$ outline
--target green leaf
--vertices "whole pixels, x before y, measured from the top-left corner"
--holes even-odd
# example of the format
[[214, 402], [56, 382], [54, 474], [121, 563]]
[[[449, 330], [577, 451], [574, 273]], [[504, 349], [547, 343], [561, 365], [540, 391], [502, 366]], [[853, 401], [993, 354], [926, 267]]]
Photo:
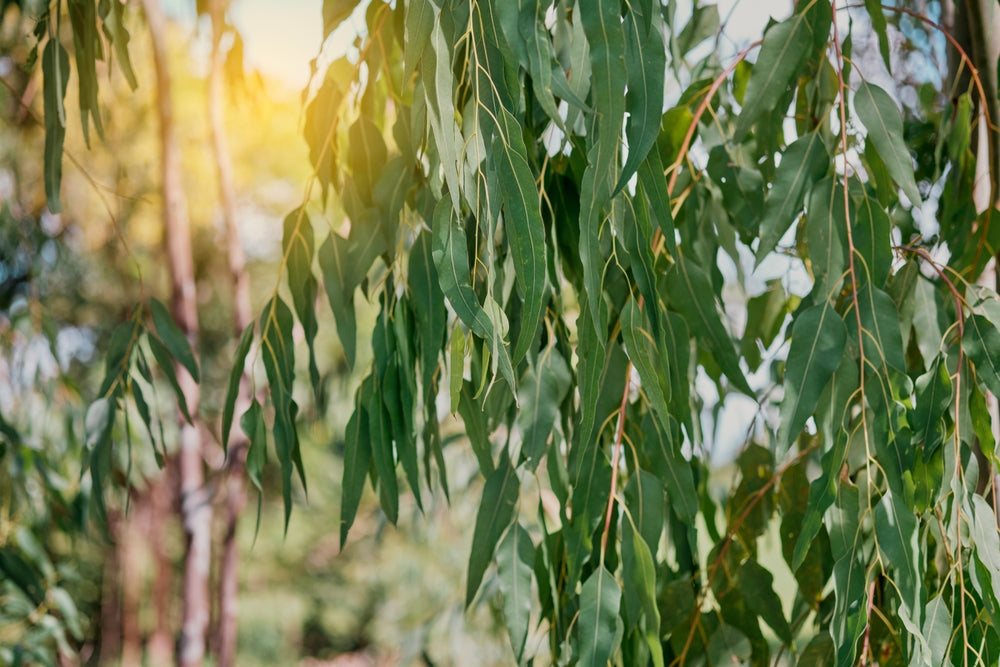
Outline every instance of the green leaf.
[[420, 359], [425, 403], [430, 405], [437, 393], [437, 371], [447, 329], [447, 312], [444, 301], [444, 296], [440, 288], [438, 274], [433, 262], [431, 234], [423, 231], [417, 238], [410, 250], [408, 268], [408, 285], [411, 297], [411, 303], [420, 333]]
[[240, 423], [243, 430], [247, 435], [250, 443], [246, 458], [247, 475], [259, 493], [263, 493], [262, 478], [263, 468], [266, 462], [266, 428], [262, 407], [255, 397], [246, 411], [241, 417]]
[[640, 533], [635, 530], [629, 521], [625, 521], [622, 526], [622, 551], [623, 577], [628, 584], [625, 589], [626, 616], [633, 627], [638, 623], [640, 610], [644, 617], [645, 635], [653, 664], [662, 667], [665, 662], [659, 638], [660, 618], [656, 597], [656, 574], [652, 555], [649, 546]]
[[260, 319], [261, 339], [261, 354], [271, 392], [271, 398], [274, 408], [273, 434], [276, 454], [281, 468], [282, 488], [285, 516], [285, 530], [287, 531], [292, 506], [291, 483], [293, 468], [296, 469], [305, 489], [305, 476], [295, 421], [298, 407], [292, 397], [294, 378], [294, 341], [292, 336], [293, 320], [291, 311], [281, 298], [275, 295], [265, 306]]
[[512, 647], [517, 661], [521, 662], [530, 623], [532, 594], [531, 589], [535, 556], [535, 548], [527, 531], [516, 521], [509, 529], [497, 548], [496, 557], [500, 589], [503, 599], [504, 617]]
[[515, 471], [508, 460], [504, 459], [499, 467], [490, 474], [486, 481], [474, 528], [467, 578], [466, 595], [466, 606], [470, 606], [479, 588], [487, 566], [493, 558], [495, 548], [503, 533], [515, 518], [515, 508], [519, 494], [519, 480]]
[[838, 504], [827, 512], [826, 519], [830, 534], [832, 553], [835, 559], [833, 574], [835, 605], [831, 633], [837, 646], [837, 663], [839, 667], [848, 667], [854, 664], [858, 641], [868, 623], [867, 604], [868, 600], [866, 567], [859, 552], [859, 490], [847, 482], [843, 482], [839, 484]]
[[757, 266], [776, 248], [781, 239], [800, 213], [808, 190], [812, 185], [825, 175], [830, 166], [830, 160], [820, 132], [814, 132], [798, 139], [786, 149], [776, 170], [773, 183], [765, 202], [764, 211], [760, 226], [760, 240], [756, 251], [756, 262]]
[[[884, 375], [887, 367], [903, 372], [906, 368], [903, 350], [899, 316], [894, 301], [883, 291], [874, 287], [871, 282], [866, 282], [858, 291], [858, 297], [863, 336], [863, 348], [866, 362]], [[849, 340], [857, 341], [856, 317], [853, 312], [848, 312], [844, 318], [848, 326]]]
[[892, 579], [898, 591], [901, 603], [908, 609], [906, 614], [901, 613], [908, 630], [919, 635], [924, 603], [923, 586], [917, 518], [902, 499], [888, 489], [874, 509], [873, 518], [875, 533], [880, 552], [884, 557], [882, 566], [891, 568], [893, 572]]
[[669, 421], [669, 428], [663, 427], [658, 421], [648, 417], [643, 423], [643, 445], [653, 471], [667, 490], [673, 511], [683, 520], [687, 522], [693, 521], [698, 511], [698, 495], [690, 462], [686, 460], [680, 450], [680, 431], [673, 419]]
[[148, 336], [147, 339], [154, 357], [158, 365], [171, 386], [177, 399], [178, 406], [182, 414], [189, 423], [192, 423], [192, 419], [188, 409], [187, 402], [178, 380], [174, 367], [174, 360], [169, 352], [162, 342], [157, 338], [153, 336]]
[[245, 362], [253, 340], [254, 326], [252, 322], [244, 331], [237, 346], [229, 376], [222, 417], [222, 447], [227, 450], [237, 397], [239, 392], [241, 381], [245, 372]]
[[879, 49], [886, 67], [886, 70], [891, 73], [891, 64], [889, 38], [889, 33], [884, 13], [879, 0], [865, 0], [865, 4], [868, 15], [871, 21], [872, 33], [878, 37]]
[[928, 461], [944, 440], [943, 419], [951, 403], [953, 392], [952, 382], [945, 358], [940, 355], [926, 374], [920, 376], [915, 382], [916, 404], [913, 411], [912, 424], [914, 435], [913, 441], [915, 445], [923, 445], [923, 460]]
[[594, 571], [583, 585], [580, 595], [580, 608], [578, 624], [576, 653], [578, 657], [578, 664], [587, 667], [604, 667], [615, 654], [620, 644], [624, 630], [619, 613], [621, 598], [621, 588], [613, 575], [602, 566]]
[[797, 667], [832, 667], [836, 662], [836, 650], [832, 639], [829, 633], [825, 632], [821, 632], [813, 637], [801, 652], [797, 663]]
[[780, 599], [774, 591], [772, 573], [754, 560], [748, 560], [743, 563], [736, 577], [740, 591], [749, 608], [763, 619], [775, 632], [781, 640], [787, 644], [792, 643], [792, 631], [784, 615]]
[[894, 101], [883, 89], [875, 85], [862, 81], [855, 92], [854, 105], [858, 118], [868, 131], [867, 138], [873, 143], [878, 154], [882, 159], [890, 175], [913, 205], [919, 207], [922, 201], [914, 176], [912, 158], [905, 144], [902, 116]]
[[363, 240], [346, 239], [332, 232], [317, 252], [325, 289], [331, 309], [335, 317], [340, 341], [349, 366], [354, 367], [356, 356], [356, 316], [354, 306], [354, 297], [355, 289], [365, 277], [372, 263], [385, 249], [383, 237], [379, 234], [368, 233]]
[[891, 243], [891, 223], [889, 217], [876, 200], [866, 196], [862, 198], [854, 228], [853, 239], [861, 261], [856, 263], [863, 271], [862, 280], [866, 276], [877, 287], [883, 286], [891, 270], [893, 258]]
[[48, 595], [54, 601], [56, 609], [58, 610], [61, 617], [73, 637], [79, 641], [83, 639], [83, 632], [81, 624], [79, 612], [76, 604], [68, 592], [64, 589], [60, 587], [53, 587], [48, 590]]
[[469, 279], [469, 259], [465, 231], [447, 200], [441, 200], [435, 208], [433, 232], [433, 259], [438, 271], [441, 289], [458, 316], [472, 331], [489, 344], [495, 373], [497, 366], [512, 390], [516, 387], [510, 358], [502, 336], [502, 332], [496, 330], [493, 322], [477, 298]]
[[289, 290], [291, 294], [295, 312], [302, 326], [304, 336], [309, 352], [309, 370], [310, 378], [316, 397], [320, 394], [320, 380], [315, 351], [315, 338], [318, 331], [318, 324], [316, 318], [316, 298], [318, 286], [312, 271], [312, 266], [314, 251], [314, 238], [311, 222], [308, 214], [303, 207], [294, 210], [285, 217], [282, 244], [283, 253], [287, 259], [285, 265]]
[[58, 39], [49, 38], [44, 49], [42, 61], [45, 134], [44, 163], [44, 180], [48, 207], [54, 214], [62, 211], [60, 199], [63, 147], [66, 130], [64, 99], [69, 77], [69, 63], [68, 54]]
[[98, 134], [103, 138], [103, 131], [98, 99], [98, 77], [96, 69], [96, 61], [103, 58], [103, 49], [97, 29], [96, 18], [96, 6], [94, 2], [73, 2], [68, 5], [68, 12], [72, 27], [75, 56], [78, 78], [79, 106], [81, 114], [82, 128], [85, 141], [89, 148], [89, 119], [93, 119]]
[[651, 473], [644, 470], [639, 470], [629, 480], [625, 488], [625, 502], [637, 531], [646, 542], [651, 554], [655, 556], [658, 550], [660, 537], [663, 530], [665, 509], [664, 500], [664, 488], [659, 479]]
[[536, 363], [523, 378], [520, 387], [520, 406], [517, 419], [523, 435], [522, 451], [529, 469], [534, 470], [537, 466], [541, 457], [547, 450], [548, 439], [559, 415], [559, 408], [571, 386], [570, 370], [560, 354], [554, 347], [547, 347], [539, 353]]
[[540, 210], [540, 200], [533, 175], [528, 163], [524, 145], [517, 122], [506, 109], [500, 109], [502, 125], [493, 140], [490, 158], [497, 172], [500, 190], [503, 194], [504, 220], [507, 241], [510, 246], [518, 285], [523, 301], [521, 326], [512, 356], [513, 364], [518, 364], [533, 342], [544, 316], [545, 298], [549, 291], [546, 273], [546, 252], [545, 233]]
[[351, 15], [361, 0], [324, 0], [322, 9], [324, 30], [324, 40], [345, 20]]
[[755, 396], [740, 367], [734, 345], [722, 322], [716, 307], [715, 296], [708, 278], [702, 268], [686, 259], [678, 252], [675, 268], [668, 275], [668, 291], [671, 303], [684, 317], [698, 339], [704, 342], [715, 355], [715, 361], [737, 389], [751, 397]]
[[98, 12], [102, 22], [103, 31], [108, 40], [114, 47], [118, 60], [118, 64], [130, 87], [133, 91], [139, 86], [132, 65], [128, 47], [130, 35], [126, 27], [124, 14], [125, 4], [111, 0], [100, 0], [98, 7]]
[[[661, 424], [665, 425], [669, 423], [671, 417], [668, 402], [670, 397], [669, 386], [666, 382], [668, 377], [664, 367], [668, 363], [668, 359], [646, 326], [647, 321], [635, 298], [630, 298], [622, 312], [621, 319], [622, 333], [629, 357], [637, 371], [642, 382], [642, 388]], [[654, 305], [647, 303], [647, 308]]]
[[824, 301], [833, 298], [840, 289], [844, 271], [847, 266], [846, 243], [846, 225], [844, 204], [844, 189], [837, 181], [835, 175], [829, 175], [812, 188], [808, 197], [806, 225], [806, 238], [812, 272], [815, 282], [814, 293], [817, 300]]
[[962, 341], [962, 347], [974, 366], [977, 378], [995, 395], [1000, 395], [1000, 332], [988, 318], [978, 314], [974, 314], [965, 319], [965, 329]]
[[200, 382], [198, 365], [188, 339], [170, 315], [168, 310], [159, 300], [152, 298], [149, 303], [154, 325], [159, 338], [166, 347], [172, 357], [185, 367], [195, 382]]
[[801, 431], [818, 404], [821, 395], [840, 364], [846, 342], [847, 328], [830, 303], [826, 302], [802, 312], [792, 324], [791, 343], [787, 359], [784, 381], [785, 393], [780, 411], [781, 417], [778, 440], [782, 450], [786, 450]]
[[363, 387], [359, 390], [354, 412], [348, 422], [345, 432], [345, 447], [341, 499], [340, 541], [342, 549], [346, 541], [348, 533], [354, 521], [371, 463], [372, 453], [369, 429], [369, 417], [362, 400], [367, 397]]
[[403, 76], [407, 77], [416, 70], [419, 61], [429, 41], [434, 26], [436, 7], [430, 0], [410, 0], [406, 5], [404, 48], [404, 63]]
[[[628, 144], [628, 154], [614, 190], [615, 194], [627, 184], [654, 145], [659, 132], [659, 122], [663, 112], [664, 82], [666, 67], [666, 55], [659, 13], [651, 7], [647, 10], [638, 2], [633, 2], [624, 18], [625, 64], [627, 91], [625, 100], [628, 117], [625, 133]], [[642, 15], [648, 11], [650, 15]]]
[[813, 38], [811, 29], [805, 15], [797, 14], [771, 27], [764, 36], [760, 51], [747, 84], [742, 111], [738, 117], [733, 136], [735, 142], [739, 144], [761, 116], [772, 109], [775, 101], [781, 99], [810, 54]]

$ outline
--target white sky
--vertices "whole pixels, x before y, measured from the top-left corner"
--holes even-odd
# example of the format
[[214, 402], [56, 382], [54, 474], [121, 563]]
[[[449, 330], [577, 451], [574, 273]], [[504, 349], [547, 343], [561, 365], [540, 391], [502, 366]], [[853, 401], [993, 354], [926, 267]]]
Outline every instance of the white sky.
[[[288, 0], [279, 4], [269, 0], [233, 0], [232, 18], [243, 37], [248, 65], [298, 88], [304, 86], [309, 76], [309, 61], [317, 55], [322, 37], [322, 0]], [[791, 13], [792, 0], [718, 0], [717, 5], [723, 22], [729, 17], [725, 32], [735, 44], [743, 44], [759, 38], [769, 18], [783, 19]], [[333, 36], [334, 43], [327, 46], [328, 50], [342, 54], [353, 37], [347, 30]], [[690, 13], [689, 4], [680, 1], [678, 18], [683, 20]]]

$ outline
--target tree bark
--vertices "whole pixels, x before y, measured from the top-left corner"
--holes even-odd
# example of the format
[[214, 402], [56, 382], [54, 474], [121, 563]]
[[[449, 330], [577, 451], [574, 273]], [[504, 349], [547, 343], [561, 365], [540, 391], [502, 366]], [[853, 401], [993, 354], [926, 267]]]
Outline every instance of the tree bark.
[[[157, 86], [157, 107], [160, 129], [163, 209], [167, 256], [171, 282], [173, 317], [194, 347], [198, 330], [197, 304], [189, 219], [181, 175], [180, 153], [175, 139], [172, 117], [171, 84], [167, 55], [166, 22], [158, 0], [143, 0], [151, 37]], [[178, 663], [183, 667], [201, 665], [205, 654], [205, 641], [210, 612], [208, 588], [211, 540], [210, 530], [211, 510], [210, 495], [205, 488], [201, 434], [196, 426], [180, 418], [178, 460], [181, 515], [186, 540], [184, 563], [183, 608]], [[190, 414], [197, 415], [200, 387], [178, 362], [175, 371]]]
[[[220, 201], [225, 225], [227, 252], [233, 296], [233, 329], [237, 339], [252, 320], [251, 304], [245, 254], [240, 240], [235, 211], [236, 203], [231, 161], [225, 132], [223, 99], [225, 54], [220, 47], [225, 31], [225, 15], [229, 0], [209, 0], [208, 7], [212, 28], [212, 45], [208, 95], [208, 107], [211, 138], [217, 173]], [[238, 521], [246, 504], [245, 471], [245, 458], [249, 443], [237, 420], [233, 427], [226, 465], [225, 491], [226, 509], [219, 588], [219, 620], [217, 647], [219, 667], [229, 667], [234, 664], [237, 644], [239, 549], [237, 538]], [[236, 414], [241, 415], [249, 405], [250, 379], [244, 374], [241, 379]]]

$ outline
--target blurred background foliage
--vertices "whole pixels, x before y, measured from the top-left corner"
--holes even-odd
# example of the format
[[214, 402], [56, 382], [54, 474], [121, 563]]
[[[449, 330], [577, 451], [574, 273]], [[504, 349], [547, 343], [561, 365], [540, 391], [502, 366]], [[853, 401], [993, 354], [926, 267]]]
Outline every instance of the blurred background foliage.
[[[118, 70], [98, 64], [105, 136], [88, 147], [79, 131], [79, 112], [69, 104], [61, 215], [48, 213], [43, 182], [40, 68], [29, 63], [37, 4], [4, 3], [0, 32], [0, 314], [0, 556], [11, 571], [21, 571], [30, 596], [9, 575], [0, 579], [0, 665], [19, 660], [51, 662], [58, 653], [80, 656], [85, 664], [109, 664], [117, 646], [103, 646], [121, 631], [121, 585], [108, 577], [134, 577], [144, 602], [135, 620], [142, 642], [155, 633], [157, 567], [177, 568], [183, 540], [178, 526], [166, 525], [160, 559], [145, 541], [107, 535], [90, 518], [89, 477], [81, 482], [86, 410], [101, 381], [105, 349], [114, 325], [129, 318], [138, 300], [168, 293], [159, 207], [158, 156], [149, 42], [139, 12], [126, 11], [138, 89], [132, 92]], [[333, 370], [320, 406], [305, 385], [297, 393], [312, 426], [303, 430], [303, 454], [313, 479], [308, 499], [299, 492], [290, 530], [284, 535], [279, 478], [268, 468], [258, 534], [250, 511], [240, 528], [242, 555], [239, 665], [292, 664], [296, 656], [325, 658], [359, 651], [380, 662], [399, 663], [421, 658], [445, 665], [473, 652], [486, 663], [502, 661], [508, 650], [497, 610], [486, 604], [467, 616], [463, 610], [463, 577], [478, 490], [469, 488], [476, 472], [472, 456], [453, 448], [452, 511], [439, 493], [426, 508], [427, 520], [417, 521], [415, 507], [405, 506], [399, 529], [390, 529], [379, 514], [374, 496], [364, 498], [354, 538], [341, 555], [338, 545], [342, 437], [357, 379], [346, 374], [331, 315], [320, 308], [319, 367]], [[248, 253], [255, 312], [260, 310], [278, 274], [282, 216], [297, 204], [309, 172], [308, 149], [301, 135], [301, 93], [280, 80], [249, 71], [228, 92], [227, 119], [243, 241]], [[218, 420], [226, 379], [232, 364], [231, 307], [215, 173], [208, 139], [204, 50], [206, 25], [173, 21], [170, 37], [176, 122], [192, 222], [201, 327], [199, 355], [204, 376], [202, 410], [208, 424]], [[145, 495], [159, 475], [144, 427], [132, 408], [127, 429], [120, 424], [116, 482], [108, 497], [110, 529], [128, 520], [142, 533], [151, 519]], [[156, 386], [153, 413], [169, 416], [173, 400], [168, 385]], [[171, 623], [179, 617], [177, 594], [165, 602]], [[67, 100], [76, 99], [76, 78], [71, 76]], [[176, 423], [161, 421], [168, 443]], [[362, 317], [362, 341], [374, 320]]]

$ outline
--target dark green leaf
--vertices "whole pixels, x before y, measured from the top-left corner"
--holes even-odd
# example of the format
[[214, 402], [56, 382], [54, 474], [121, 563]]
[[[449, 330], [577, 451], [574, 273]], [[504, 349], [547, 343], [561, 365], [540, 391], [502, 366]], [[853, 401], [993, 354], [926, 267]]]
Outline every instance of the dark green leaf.
[[503, 599], [504, 616], [512, 647], [517, 661], [521, 662], [530, 622], [532, 593], [531, 588], [535, 558], [535, 548], [528, 533], [520, 524], [515, 522], [497, 547], [496, 556], [500, 589]]
[[675, 267], [668, 276], [668, 290], [671, 303], [684, 317], [696, 336], [708, 346], [722, 370], [739, 390], [752, 397], [754, 394], [741, 370], [733, 343], [723, 324], [716, 307], [715, 296], [708, 278], [704, 271], [697, 265], [678, 254]]
[[929, 460], [938, 447], [942, 444], [944, 437], [942, 420], [948, 410], [953, 394], [951, 378], [944, 357], [938, 357], [929, 371], [915, 381], [916, 403], [913, 411], [912, 424], [915, 445], [923, 444], [924, 450], [923, 457], [925, 461]]
[[740, 591], [749, 608], [763, 619], [775, 632], [781, 640], [787, 644], [792, 643], [792, 632], [784, 615], [780, 599], [774, 591], [772, 573], [754, 560], [746, 560], [737, 574], [737, 580]]
[[891, 225], [889, 217], [874, 198], [863, 197], [859, 208], [853, 236], [855, 247], [858, 253], [855, 264], [862, 272], [862, 281], [866, 275], [876, 287], [883, 287], [891, 269], [893, 258], [891, 243]]
[[[620, 191], [634, 174], [654, 145], [659, 132], [659, 122], [663, 112], [664, 79], [666, 68], [666, 55], [659, 13], [651, 7], [644, 9], [641, 2], [633, 2], [624, 20], [625, 64], [627, 90], [625, 102], [628, 115], [625, 134], [628, 142], [628, 155], [614, 191]], [[647, 10], [652, 16], [643, 15]]]
[[316, 316], [316, 307], [317, 283], [312, 271], [312, 266], [314, 251], [314, 236], [309, 216], [304, 208], [298, 208], [285, 216], [282, 249], [286, 259], [285, 266], [287, 273], [288, 286], [292, 296], [293, 306], [300, 322], [309, 352], [309, 373], [314, 392], [318, 396], [320, 392], [320, 381], [315, 352], [315, 338], [318, 331]]
[[43, 75], [44, 118], [45, 124], [44, 180], [48, 207], [54, 213], [61, 213], [60, 190], [61, 186], [63, 143], [65, 138], [66, 126], [64, 99], [69, 76], [69, 62], [68, 55], [58, 39], [50, 38], [44, 48], [42, 61]]
[[976, 375], [993, 395], [1000, 395], [1000, 333], [990, 320], [980, 314], [973, 314], [966, 319], [964, 336], [962, 340], [962, 347], [975, 367]]
[[371, 463], [372, 456], [368, 414], [363, 401], [369, 397], [363, 387], [359, 390], [354, 412], [348, 422], [344, 436], [345, 446], [341, 495], [340, 543], [342, 549], [346, 541], [348, 533], [354, 521]]
[[516, 472], [506, 458], [501, 464], [486, 480], [474, 530], [468, 570], [466, 592], [466, 606], [470, 605], [478, 590], [488, 564], [493, 559], [495, 548], [503, 533], [512, 523], [519, 494], [519, 482]]
[[785, 393], [780, 411], [781, 419], [778, 441], [782, 449], [787, 449], [800, 432], [818, 404], [820, 397], [840, 363], [846, 343], [847, 330], [843, 322], [830, 303], [828, 302], [803, 311], [792, 324], [791, 343], [787, 359], [784, 381]]
[[812, 188], [808, 197], [806, 225], [806, 236], [813, 277], [815, 281], [814, 293], [817, 300], [825, 301], [833, 298], [840, 289], [844, 271], [847, 266], [846, 243], [846, 227], [844, 203], [844, 190], [833, 174], [825, 178]]
[[580, 596], [580, 611], [577, 632], [577, 654], [579, 664], [590, 667], [603, 666], [613, 657], [619, 646], [623, 635], [623, 627], [619, 612], [621, 597], [621, 589], [614, 576], [602, 566], [597, 568], [584, 583]]
[[512, 390], [516, 387], [510, 357], [503, 339], [503, 332], [498, 331], [474, 292], [469, 277], [469, 260], [464, 229], [447, 200], [441, 200], [435, 208], [432, 255], [439, 275], [441, 288], [458, 316], [473, 332], [490, 346], [495, 373], [497, 366]]
[[159, 300], [152, 298], [149, 303], [153, 321], [157, 334], [173, 358], [177, 360], [191, 375], [195, 382], [200, 382], [197, 362], [187, 337], [174, 321], [166, 307]]
[[559, 352], [553, 347], [548, 347], [540, 352], [536, 363], [523, 378], [520, 387], [520, 401], [521, 408], [518, 413], [518, 423], [522, 429], [523, 439], [522, 451], [529, 469], [535, 469], [542, 455], [547, 451], [547, 443], [553, 427], [559, 415], [559, 408], [571, 385], [571, 377], [569, 369]]
[[[646, 325], [647, 321], [635, 298], [631, 298], [626, 304], [621, 316], [622, 335], [630, 358], [640, 377], [643, 390], [662, 425], [668, 424], [671, 418], [668, 403], [670, 397], [669, 386], [666, 382], [668, 377], [664, 367], [668, 362], [667, 355], [663, 353]], [[648, 303], [646, 308], [654, 306]]]
[[785, 91], [809, 56], [813, 39], [809, 24], [804, 14], [797, 14], [771, 27], [766, 33], [758, 56], [747, 84], [742, 111], [739, 116], [733, 136], [734, 141], [740, 142], [764, 113], [772, 109], [775, 101], [783, 97]]
[[173, 390], [178, 402], [178, 406], [182, 414], [190, 424], [192, 420], [188, 408], [186, 398], [178, 380], [174, 366], [174, 360], [170, 353], [164, 345], [159, 339], [150, 335], [147, 339], [154, 357]]
[[633, 528], [627, 519], [622, 525], [622, 551], [623, 577], [628, 584], [625, 588], [626, 615], [634, 628], [639, 620], [640, 610], [644, 617], [641, 621], [645, 627], [645, 635], [653, 664], [662, 667], [664, 663], [662, 648], [659, 639], [660, 617], [656, 599], [656, 574], [652, 555], [648, 545], [640, 533]]
[[758, 266], [775, 248], [799, 214], [809, 188], [825, 174], [830, 166], [830, 160], [820, 132], [813, 132], [797, 140], [788, 147], [783, 154], [766, 201], [760, 227], [760, 240], [756, 251], [756, 262]]
[[225, 450], [228, 446], [229, 438], [238, 394], [241, 382], [245, 372], [245, 362], [253, 340], [254, 327], [252, 322], [244, 331], [237, 346], [229, 376], [222, 417], [222, 444]]

